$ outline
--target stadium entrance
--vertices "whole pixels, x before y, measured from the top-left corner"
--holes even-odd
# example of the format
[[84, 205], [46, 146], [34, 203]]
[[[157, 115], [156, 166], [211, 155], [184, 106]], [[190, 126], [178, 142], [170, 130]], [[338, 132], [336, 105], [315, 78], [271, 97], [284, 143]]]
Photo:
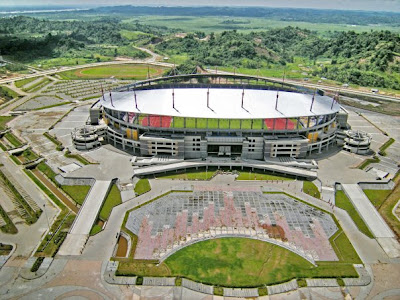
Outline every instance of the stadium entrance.
[[208, 145], [208, 147], [207, 151], [209, 156], [229, 157], [234, 156], [241, 156], [242, 152], [242, 145]]

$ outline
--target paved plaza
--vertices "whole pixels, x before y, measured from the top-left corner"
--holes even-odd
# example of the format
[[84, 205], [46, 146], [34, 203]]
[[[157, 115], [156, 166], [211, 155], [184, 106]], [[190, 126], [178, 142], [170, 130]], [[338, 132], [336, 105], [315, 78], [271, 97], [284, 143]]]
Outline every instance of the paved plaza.
[[296, 200], [284, 194], [263, 194], [256, 188], [239, 189], [211, 187], [207, 190], [197, 190], [193, 193], [181, 193], [175, 192], [160, 198], [151, 203], [131, 212], [125, 226], [139, 237], [135, 255], [135, 259], [146, 259], [163, 258], [173, 252], [175, 247], [181, 248], [196, 241], [223, 236], [241, 236], [274, 242], [312, 260], [326, 260], [333, 261], [338, 260], [334, 251], [328, 240], [338, 229], [330, 215]]

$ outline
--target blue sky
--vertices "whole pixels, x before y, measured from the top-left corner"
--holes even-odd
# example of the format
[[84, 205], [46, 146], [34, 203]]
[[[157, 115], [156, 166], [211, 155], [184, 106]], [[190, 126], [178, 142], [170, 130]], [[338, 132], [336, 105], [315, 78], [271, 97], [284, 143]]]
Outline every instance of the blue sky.
[[376, 10], [395, 11], [400, 12], [400, 0], [249, 0], [245, 1], [241, 0], [158, 0], [116, 0], [112, 1], [106, 0], [2, 0], [0, 5], [4, 6], [17, 5], [73, 5], [86, 6], [121, 5], [159, 5], [182, 6], [205, 5], [242, 6], [258, 6], [281, 7], [319, 8], [325, 9], [364, 10]]

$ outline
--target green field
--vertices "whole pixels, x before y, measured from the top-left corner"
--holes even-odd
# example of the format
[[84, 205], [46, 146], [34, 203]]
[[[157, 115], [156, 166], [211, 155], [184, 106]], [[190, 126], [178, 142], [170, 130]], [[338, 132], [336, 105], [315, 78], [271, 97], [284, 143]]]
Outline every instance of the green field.
[[81, 79], [98, 79], [114, 77], [120, 79], [142, 80], [147, 78], [148, 70], [151, 77], [158, 77], [162, 75], [167, 68], [162, 67], [149, 65], [139, 64], [122, 64], [120, 65], [111, 65], [94, 67], [68, 71], [60, 73], [61, 77], [68, 80]]
[[108, 219], [114, 206], [116, 206], [122, 203], [121, 196], [120, 192], [117, 186], [114, 184], [111, 189], [104, 202], [101, 209], [99, 214], [100, 218], [104, 221]]
[[370, 238], [374, 238], [372, 234], [367, 226], [356, 210], [351, 202], [345, 194], [344, 192], [340, 190], [336, 192], [335, 205], [340, 208], [346, 210], [360, 231]]
[[[223, 286], [247, 287], [278, 283], [290, 280], [294, 278], [333, 277], [357, 276], [352, 263], [360, 262], [356, 253], [352, 260], [347, 254], [346, 261], [342, 260], [338, 262], [321, 262], [314, 266], [303, 258], [286, 249], [269, 243], [256, 240], [241, 238], [220, 238], [197, 243], [181, 250], [171, 256], [157, 267], [156, 262], [144, 261], [120, 262], [117, 274], [122, 275], [135, 274], [141, 276], [182, 276], [200, 282]], [[349, 251], [352, 255], [354, 251], [351, 245], [345, 241], [337, 239], [337, 242], [344, 252]]]
[[162, 179], [168, 179], [189, 180], [207, 180], [211, 179], [214, 175], [217, 169], [213, 168], [209, 168], [209, 170], [208, 171], [202, 170], [193, 170], [183, 171], [173, 172], [169, 172], [166, 174], [159, 174], [158, 173], [157, 178]]

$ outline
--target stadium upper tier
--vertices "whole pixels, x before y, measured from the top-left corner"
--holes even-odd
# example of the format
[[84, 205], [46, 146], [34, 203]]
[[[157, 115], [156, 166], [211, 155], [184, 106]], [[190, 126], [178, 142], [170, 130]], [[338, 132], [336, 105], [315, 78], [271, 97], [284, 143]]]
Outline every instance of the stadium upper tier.
[[131, 113], [164, 116], [194, 118], [225, 119], [259, 119], [290, 118], [328, 115], [339, 111], [340, 105], [330, 97], [324, 96], [294, 92], [240, 88], [180, 88], [167, 88], [117, 92], [107, 93], [101, 101], [102, 106], [111, 110]]

